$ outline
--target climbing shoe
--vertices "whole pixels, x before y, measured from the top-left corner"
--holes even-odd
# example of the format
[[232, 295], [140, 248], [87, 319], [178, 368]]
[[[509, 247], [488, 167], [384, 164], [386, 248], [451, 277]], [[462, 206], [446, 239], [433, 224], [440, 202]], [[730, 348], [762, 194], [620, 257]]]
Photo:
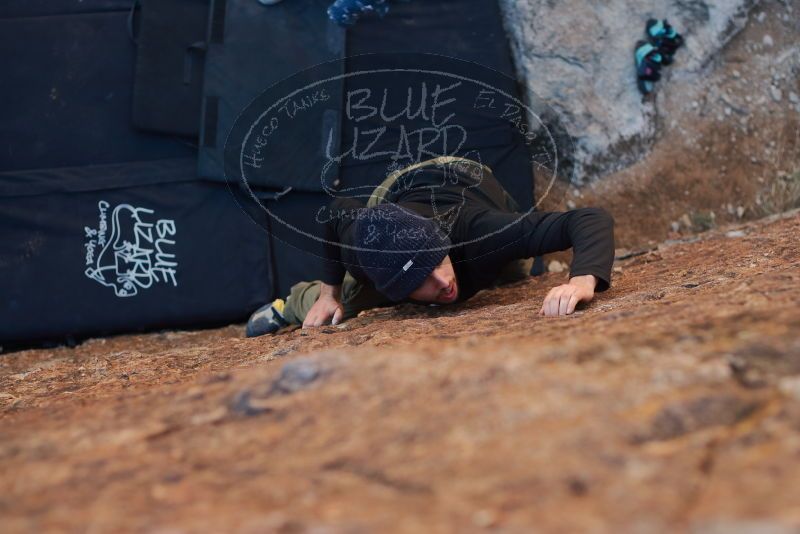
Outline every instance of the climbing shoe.
[[653, 82], [660, 80], [660, 71], [662, 64], [663, 57], [655, 46], [645, 41], [637, 41], [634, 55], [637, 77], [637, 84], [640, 90], [643, 94], [647, 94], [653, 91], [654, 86]]
[[283, 299], [276, 299], [275, 301], [260, 308], [252, 314], [248, 321], [246, 328], [246, 337], [254, 337], [276, 332], [284, 327], [289, 326], [283, 315], [284, 311], [285, 303]]
[[677, 49], [683, 45], [683, 37], [671, 26], [667, 20], [648, 19], [646, 23], [646, 32], [650, 43], [656, 47], [662, 56], [662, 64], [667, 65], [671, 64], [673, 60], [673, 56]]

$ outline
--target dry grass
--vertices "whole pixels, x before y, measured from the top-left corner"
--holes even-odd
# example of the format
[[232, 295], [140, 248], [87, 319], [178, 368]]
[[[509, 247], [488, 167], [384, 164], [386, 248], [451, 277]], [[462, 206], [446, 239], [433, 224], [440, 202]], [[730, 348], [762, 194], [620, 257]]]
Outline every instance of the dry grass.
[[782, 174], [767, 183], [756, 195], [754, 210], [759, 216], [765, 216], [783, 212], [800, 207], [800, 170], [797, 170], [790, 174]]

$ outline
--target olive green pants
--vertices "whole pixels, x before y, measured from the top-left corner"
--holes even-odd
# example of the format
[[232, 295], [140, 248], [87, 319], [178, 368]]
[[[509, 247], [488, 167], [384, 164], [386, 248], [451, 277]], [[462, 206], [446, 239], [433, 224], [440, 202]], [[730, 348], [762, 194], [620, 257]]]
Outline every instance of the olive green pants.
[[[346, 273], [342, 283], [341, 300], [344, 312], [343, 320], [355, 317], [359, 312], [369, 309], [391, 305], [395, 303], [376, 290], [372, 285], [355, 280], [350, 274]], [[302, 324], [307, 314], [320, 295], [321, 280], [306, 282], [300, 282], [292, 286], [284, 310], [284, 319], [293, 324]], [[491, 169], [467, 158], [440, 157], [406, 167], [391, 174], [377, 187], [366, 205], [372, 207], [383, 202], [392, 185], [403, 173], [428, 165], [456, 163], [463, 163], [480, 166], [484, 172], [491, 173]], [[495, 281], [495, 285], [501, 285], [524, 279], [530, 272], [532, 259], [511, 261], [504, 269]], [[518, 209], [516, 202], [504, 191], [506, 205], [512, 212]]]
[[[392, 301], [378, 291], [370, 284], [361, 283], [354, 279], [350, 274], [346, 273], [342, 283], [341, 292], [341, 299], [343, 310], [343, 320], [355, 317], [361, 311], [373, 308], [392, 305]], [[321, 288], [321, 281], [317, 280], [309, 282], [299, 282], [292, 287], [284, 309], [284, 317], [290, 324], [302, 324], [307, 314], [319, 297]]]

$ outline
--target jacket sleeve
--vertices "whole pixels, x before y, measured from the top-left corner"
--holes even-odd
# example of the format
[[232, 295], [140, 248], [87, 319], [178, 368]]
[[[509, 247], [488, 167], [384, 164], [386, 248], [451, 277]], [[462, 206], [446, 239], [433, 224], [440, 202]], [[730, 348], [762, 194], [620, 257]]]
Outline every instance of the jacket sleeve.
[[352, 241], [351, 237], [354, 230], [354, 222], [359, 210], [364, 209], [365, 205], [360, 201], [350, 198], [336, 198], [331, 201], [326, 210], [322, 210], [324, 225], [324, 249], [325, 259], [321, 279], [323, 283], [330, 285], [341, 285], [346, 272], [345, 263], [345, 254], [340, 244], [348, 244]]
[[612, 216], [603, 208], [581, 208], [563, 212], [533, 212], [520, 218], [521, 214], [490, 210], [482, 212], [472, 223], [472, 231], [480, 235], [495, 234], [486, 239], [482, 246], [489, 254], [488, 246], [511, 259], [532, 257], [573, 248], [573, 257], [570, 273], [571, 277], [591, 274], [598, 278], [596, 291], [604, 291], [610, 287], [615, 246], [613, 229], [614, 223]]
[[565, 212], [533, 213], [529, 215], [523, 227], [527, 227], [525, 231], [526, 252], [529, 257], [572, 248], [573, 256], [570, 272], [570, 277], [593, 274], [598, 280], [596, 291], [606, 291], [610, 286], [615, 247], [613, 230], [614, 224], [613, 218], [604, 208], [581, 208]]

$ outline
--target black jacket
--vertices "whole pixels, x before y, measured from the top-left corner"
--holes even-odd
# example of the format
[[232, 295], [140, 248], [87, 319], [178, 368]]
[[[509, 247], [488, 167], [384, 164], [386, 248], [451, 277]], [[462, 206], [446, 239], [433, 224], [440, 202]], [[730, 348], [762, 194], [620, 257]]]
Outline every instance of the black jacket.
[[[561, 212], [531, 212], [527, 214], [509, 209], [514, 203], [493, 176], [483, 180], [479, 187], [465, 187], [463, 183], [452, 184], [445, 179], [440, 168], [422, 170], [415, 179], [415, 186], [392, 194], [390, 200], [423, 216], [436, 219], [448, 234], [453, 244], [450, 254], [459, 287], [459, 300], [468, 299], [478, 291], [492, 285], [503, 268], [511, 261], [574, 248], [570, 276], [593, 275], [598, 278], [597, 291], [609, 289], [614, 253], [613, 218], [603, 208], [584, 208]], [[330, 203], [327, 214], [323, 214], [328, 241], [353, 245], [354, 240], [354, 212], [365, 207], [363, 202], [350, 198], [337, 198]], [[346, 269], [356, 279], [365, 283], [371, 283], [359, 266], [354, 250], [330, 244], [326, 246], [327, 261], [322, 281], [330, 285], [341, 285]], [[431, 182], [437, 183], [433, 192], [435, 199], [431, 200]]]

